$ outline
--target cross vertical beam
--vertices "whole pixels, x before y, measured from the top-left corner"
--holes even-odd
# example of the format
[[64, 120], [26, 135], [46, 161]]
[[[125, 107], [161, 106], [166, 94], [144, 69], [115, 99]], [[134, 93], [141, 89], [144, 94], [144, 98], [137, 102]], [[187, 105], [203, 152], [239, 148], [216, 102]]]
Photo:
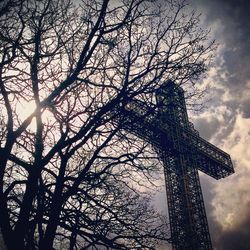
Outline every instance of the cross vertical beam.
[[166, 182], [166, 187], [171, 233], [171, 235], [173, 250], [211, 250], [212, 246], [208, 226], [199, 178], [198, 171], [194, 166], [195, 162], [193, 157], [184, 153], [179, 154], [177, 153], [170, 152], [162, 156], [162, 158], [164, 165], [164, 171]]
[[160, 106], [161, 120], [167, 119], [177, 124], [168, 128], [172, 138], [173, 147], [167, 151], [163, 141], [162, 146], [164, 150], [160, 152], [164, 152], [162, 158], [164, 165], [164, 170], [169, 213], [171, 234], [173, 250], [212, 250], [212, 246], [203, 199], [198, 173], [195, 152], [187, 148], [183, 143], [183, 132], [181, 127], [183, 127], [190, 130], [190, 124], [188, 118], [183, 90], [171, 81], [168, 81], [164, 87], [158, 91], [157, 95], [158, 103]]

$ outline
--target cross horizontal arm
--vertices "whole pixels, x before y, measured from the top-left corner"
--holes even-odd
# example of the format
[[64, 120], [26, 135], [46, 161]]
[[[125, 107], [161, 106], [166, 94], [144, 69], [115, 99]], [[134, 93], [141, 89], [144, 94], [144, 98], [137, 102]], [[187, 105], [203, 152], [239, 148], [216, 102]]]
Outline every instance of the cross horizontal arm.
[[145, 106], [137, 103], [130, 103], [126, 106], [124, 116], [128, 123], [127, 129], [139, 136], [141, 130], [141, 137], [157, 147], [157, 146], [162, 147], [161, 142], [162, 141], [160, 137], [164, 137], [168, 147], [175, 149], [180, 147], [176, 145], [181, 140], [181, 149], [187, 153], [192, 153], [196, 159], [197, 168], [208, 175], [216, 179], [223, 178], [235, 172], [234, 171], [231, 159], [227, 153], [200, 137], [197, 132], [190, 126], [185, 127], [175, 123], [166, 118], [159, 117], [158, 113], [148, 111]]
[[192, 149], [197, 151], [196, 157], [197, 165], [198, 169], [216, 179], [224, 178], [225, 177], [234, 173], [233, 165], [229, 154], [228, 154], [212, 144], [205, 140], [199, 136], [190, 132], [188, 134], [189, 144], [192, 148]]

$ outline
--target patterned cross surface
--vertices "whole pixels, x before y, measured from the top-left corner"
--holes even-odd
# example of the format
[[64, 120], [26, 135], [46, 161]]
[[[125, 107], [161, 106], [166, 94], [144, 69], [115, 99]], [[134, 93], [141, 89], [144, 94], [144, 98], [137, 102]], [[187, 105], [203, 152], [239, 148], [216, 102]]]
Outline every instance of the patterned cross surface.
[[235, 172], [229, 155], [200, 137], [198, 132], [194, 129], [193, 124], [189, 122], [186, 107], [183, 89], [169, 80], [156, 91], [157, 110], [153, 111], [143, 103], [136, 102], [132, 102], [125, 106], [123, 120], [125, 129], [152, 144], [164, 164], [164, 168], [171, 234], [171, 239], [173, 250], [211, 250], [212, 246], [208, 226], [201, 188], [199, 180], [198, 171], [199, 170], [216, 179], [223, 178]]

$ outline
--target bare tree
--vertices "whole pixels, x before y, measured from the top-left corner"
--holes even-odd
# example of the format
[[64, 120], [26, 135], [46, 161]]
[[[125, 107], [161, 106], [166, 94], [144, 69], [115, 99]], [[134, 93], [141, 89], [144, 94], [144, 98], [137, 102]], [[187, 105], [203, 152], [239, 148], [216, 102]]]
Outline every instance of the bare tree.
[[7, 249], [51, 249], [61, 244], [70, 249], [87, 249], [91, 246], [95, 249], [152, 249], [161, 240], [168, 240], [169, 236], [164, 229], [164, 222], [159, 221], [160, 217], [150, 206], [149, 194], [144, 192], [143, 185], [152, 179], [155, 172], [159, 170], [156, 164], [154, 150], [146, 143], [126, 131], [126, 121], [122, 115], [125, 106], [132, 101], [142, 101], [153, 109], [157, 107], [154, 94], [156, 89], [168, 78], [184, 86], [192, 86], [206, 69], [214, 43], [207, 40], [207, 32], [198, 28], [199, 18], [195, 13], [187, 10], [184, 1], [163, 1], [128, 0], [114, 1], [83, 0], [74, 3], [69, 0], [22, 0], [13, 2], [9, 1], [1, 8], [0, 52], [0, 107], [1, 111], [0, 134], [0, 226]]

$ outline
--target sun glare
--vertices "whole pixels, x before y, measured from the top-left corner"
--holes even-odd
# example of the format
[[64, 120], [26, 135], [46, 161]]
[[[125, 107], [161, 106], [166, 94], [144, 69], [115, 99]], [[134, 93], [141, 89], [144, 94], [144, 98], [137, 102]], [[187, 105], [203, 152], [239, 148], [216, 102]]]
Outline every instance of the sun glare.
[[[22, 122], [27, 118], [34, 112], [36, 108], [35, 101], [28, 101], [30, 102], [25, 102], [17, 104], [16, 108], [16, 112], [19, 119]], [[36, 132], [36, 120], [37, 119], [33, 118], [29, 126], [28, 127], [32, 132]], [[42, 118], [43, 120], [48, 119], [51, 114], [47, 111], [44, 111], [42, 115]]]
[[[22, 122], [34, 112], [36, 106], [34, 101], [28, 101], [30, 102], [26, 102], [18, 103], [16, 106], [16, 111], [17, 115], [21, 122]], [[34, 133], [36, 130], [36, 123], [35, 119], [32, 119], [32, 121], [29, 126], [29, 129], [33, 131]]]

